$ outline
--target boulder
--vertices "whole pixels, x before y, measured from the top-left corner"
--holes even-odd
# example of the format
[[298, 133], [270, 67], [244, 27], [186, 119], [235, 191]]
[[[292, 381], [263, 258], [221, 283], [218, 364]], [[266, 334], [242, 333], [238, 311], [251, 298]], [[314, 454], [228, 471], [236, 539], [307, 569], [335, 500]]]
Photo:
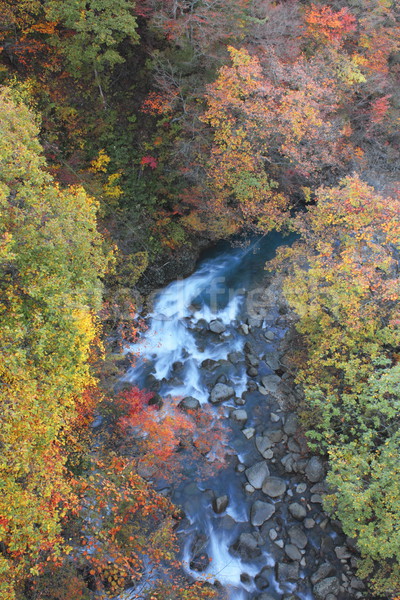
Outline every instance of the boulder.
[[295, 519], [299, 520], [303, 520], [306, 516], [307, 513], [305, 507], [300, 504], [296, 502], [289, 504], [288, 509], [290, 513]]
[[272, 504], [257, 500], [251, 507], [250, 516], [251, 524], [254, 526], [260, 526], [266, 521], [271, 518], [271, 517], [275, 512], [275, 506]]
[[288, 532], [291, 543], [295, 545], [296, 547], [300, 549], [304, 549], [308, 543], [308, 539], [306, 535], [300, 527], [296, 525], [294, 525], [288, 529]]
[[263, 481], [262, 489], [263, 493], [273, 498], [279, 497], [285, 493], [287, 487], [285, 482], [283, 479], [276, 477], [268, 477]]
[[219, 334], [220, 334], [226, 331], [226, 327], [224, 323], [221, 322], [223, 321], [218, 320], [214, 320], [210, 322], [209, 326], [209, 330], [214, 333]]
[[277, 354], [272, 352], [266, 352], [263, 358], [266, 364], [274, 371], [278, 370], [280, 367], [280, 363], [279, 358]]
[[264, 460], [255, 464], [251, 468], [246, 469], [245, 473], [248, 480], [251, 485], [256, 489], [261, 489], [265, 479], [270, 476], [270, 472], [267, 464]]
[[262, 380], [261, 378], [262, 385], [267, 392], [272, 393], [272, 394], [277, 392], [278, 391], [278, 387], [281, 381], [280, 377], [277, 375], [273, 374], [262, 377]]
[[305, 470], [305, 474], [309, 481], [313, 483], [319, 482], [324, 478], [325, 474], [323, 463], [319, 457], [314, 456], [308, 461]]
[[223, 495], [214, 499], [212, 503], [214, 512], [218, 514], [219, 514], [225, 511], [229, 503], [229, 499], [227, 495]]
[[296, 561], [291, 563], [276, 563], [276, 572], [277, 578], [279, 582], [292, 581], [297, 581], [299, 578], [299, 565]]
[[232, 364], [236, 364], [242, 361], [243, 359], [243, 354], [235, 351], [228, 354], [228, 359]]
[[243, 409], [234, 409], [230, 414], [230, 415], [232, 419], [240, 424], [242, 424], [246, 422], [248, 417], [247, 412]]
[[314, 585], [333, 574], [335, 570], [332, 564], [328, 562], [324, 562], [326, 563], [321, 564], [315, 573], [312, 574], [310, 578], [312, 584]]
[[183, 410], [187, 411], [188, 410], [196, 410], [200, 407], [200, 403], [196, 398], [189, 396], [188, 396], [181, 401], [178, 406]]
[[325, 600], [329, 594], [336, 596], [338, 595], [340, 590], [340, 585], [338, 577], [330, 577], [325, 579], [324, 579], [314, 585], [313, 590], [316, 600]]
[[269, 567], [265, 567], [255, 576], [254, 580], [256, 585], [258, 589], [263, 590], [267, 589], [269, 586], [269, 579], [271, 572], [271, 568]]
[[223, 383], [217, 383], [212, 390], [210, 396], [210, 403], [216, 404], [227, 400], [233, 397], [235, 393], [233, 388]]
[[295, 545], [291, 544], [286, 544], [284, 548], [286, 554], [291, 560], [296, 561], [300, 561], [302, 557], [302, 555], [299, 550]]
[[261, 555], [261, 551], [259, 547], [258, 542], [254, 536], [250, 533], [242, 533], [232, 547], [232, 550], [246, 560], [249, 559], [255, 558]]
[[297, 417], [294, 413], [290, 413], [286, 418], [285, 421], [284, 428], [283, 426], [284, 432], [288, 435], [294, 435], [296, 432], [298, 428], [298, 421]]
[[254, 355], [252, 354], [248, 354], [246, 357], [246, 362], [252, 367], [258, 367], [260, 362], [258, 358]]
[[257, 450], [259, 451], [262, 456], [271, 448], [272, 448], [273, 444], [272, 440], [267, 436], [261, 436], [257, 435], [255, 441]]

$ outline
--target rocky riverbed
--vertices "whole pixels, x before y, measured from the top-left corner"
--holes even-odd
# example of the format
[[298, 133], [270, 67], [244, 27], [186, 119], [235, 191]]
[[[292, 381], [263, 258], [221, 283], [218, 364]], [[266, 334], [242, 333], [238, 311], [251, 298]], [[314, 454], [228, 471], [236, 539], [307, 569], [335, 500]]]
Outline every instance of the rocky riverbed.
[[[325, 481], [326, 465], [323, 459], [310, 453], [295, 411], [302, 393], [295, 385], [288, 355], [292, 342], [291, 331], [294, 319], [281, 293], [281, 278], [276, 276], [256, 289], [252, 288], [238, 298], [235, 294], [217, 310], [198, 302], [199, 290], [208, 277], [206, 268], [199, 276], [179, 309], [175, 305], [178, 288], [171, 288], [168, 300], [160, 301], [155, 310], [164, 309], [164, 317], [146, 337], [160, 335], [147, 351], [146, 373], [139, 371], [147, 385], [163, 395], [182, 395], [181, 410], [197, 410], [204, 401], [222, 408], [232, 430], [230, 445], [233, 452], [227, 468], [205, 482], [197, 483], [195, 476], [176, 490], [167, 490], [186, 515], [180, 529], [184, 559], [191, 577], [204, 578], [224, 587], [231, 600], [343, 600], [364, 598], [364, 585], [356, 576], [357, 554], [353, 543], [341, 531], [340, 524], [323, 511], [323, 496], [328, 492]], [[138, 368], [128, 379], [138, 381]]]

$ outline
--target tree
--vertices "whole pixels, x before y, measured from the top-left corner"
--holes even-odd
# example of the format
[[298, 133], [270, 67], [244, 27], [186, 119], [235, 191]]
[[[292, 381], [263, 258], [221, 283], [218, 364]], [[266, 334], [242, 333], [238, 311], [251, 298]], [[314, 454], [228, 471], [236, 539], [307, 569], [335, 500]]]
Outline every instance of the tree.
[[15, 105], [5, 89], [0, 94], [1, 131], [0, 152], [0, 216], [1, 256], [0, 315], [1, 390], [2, 424], [0, 434], [2, 453], [0, 465], [1, 478], [0, 513], [2, 533], [0, 583], [3, 598], [13, 599], [16, 588], [27, 575], [37, 573], [38, 561], [48, 553], [57, 555], [62, 545], [60, 521], [74, 499], [66, 469], [67, 451], [63, 444], [69, 425], [76, 416], [76, 399], [93, 382], [89, 364], [98, 333], [95, 312], [100, 308], [102, 287], [99, 278], [105, 271], [108, 260], [103, 248], [103, 241], [96, 228], [96, 203], [80, 188], [61, 190], [47, 173], [38, 140], [38, 129], [33, 116], [23, 104]]

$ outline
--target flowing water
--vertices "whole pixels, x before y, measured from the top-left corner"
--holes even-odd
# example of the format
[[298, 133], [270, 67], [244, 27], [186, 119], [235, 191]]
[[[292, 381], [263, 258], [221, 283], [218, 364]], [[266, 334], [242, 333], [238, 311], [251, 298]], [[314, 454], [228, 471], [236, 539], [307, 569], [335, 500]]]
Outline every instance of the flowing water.
[[[276, 234], [255, 241], [249, 247], [227, 247], [218, 249], [201, 260], [196, 271], [188, 278], [174, 282], [154, 296], [153, 309], [147, 318], [148, 328], [136, 344], [127, 349], [137, 356], [136, 365], [126, 374], [125, 379], [145, 389], [158, 380], [161, 397], [193, 397], [203, 404], [208, 403], [210, 391], [218, 375], [234, 387], [236, 398], [246, 397], [247, 428], [257, 424], [258, 406], [266, 400], [257, 393], [246, 392], [248, 385], [245, 362], [240, 360], [234, 364], [227, 360], [229, 352], [242, 352], [247, 338], [239, 326], [252, 312], [257, 303], [257, 286], [264, 276], [264, 263], [274, 256], [277, 247], [289, 241]], [[182, 506], [186, 515], [182, 547], [183, 560], [187, 570], [193, 577], [221, 582], [231, 600], [249, 600], [256, 592], [254, 577], [265, 566], [270, 567], [268, 592], [274, 598], [281, 598], [283, 593], [290, 593], [293, 587], [290, 583], [278, 584], [273, 567], [275, 561], [267, 546], [263, 547], [261, 555], [250, 559], [234, 553], [231, 547], [241, 533], [254, 530], [249, 523], [251, 502], [244, 488], [243, 474], [238, 473], [237, 464], [250, 465], [262, 458], [256, 452], [253, 441], [247, 440], [238, 424], [233, 423], [230, 443], [237, 458], [212, 478], [200, 484], [190, 479], [174, 491], [173, 500]], [[199, 533], [207, 540], [206, 551], [212, 562], [202, 572], [195, 571], [190, 567], [192, 546]], [[270, 312], [264, 315], [261, 327], [274, 328], [277, 341], [284, 335], [284, 329], [275, 326], [277, 319], [276, 307], [270, 306]], [[213, 511], [211, 498], [225, 494], [229, 497], [229, 505], [221, 515]], [[219, 335], [209, 331], [209, 323], [215, 320], [224, 324], [225, 330]], [[207, 370], [205, 361], [219, 361], [216, 370]], [[224, 404], [227, 421], [230, 407], [239, 408], [230, 400]], [[262, 375], [274, 372], [263, 362], [260, 367]], [[308, 589], [297, 594], [302, 599], [310, 598]], [[268, 345], [264, 338], [264, 350]], [[269, 418], [266, 411], [265, 420]]]

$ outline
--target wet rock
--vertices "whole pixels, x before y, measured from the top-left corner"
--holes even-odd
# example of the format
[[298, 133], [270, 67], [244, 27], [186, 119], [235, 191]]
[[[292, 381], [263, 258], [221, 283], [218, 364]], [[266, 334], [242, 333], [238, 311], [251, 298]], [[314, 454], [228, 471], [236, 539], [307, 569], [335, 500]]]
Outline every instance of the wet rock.
[[265, 479], [270, 476], [270, 472], [267, 464], [264, 460], [255, 464], [251, 468], [246, 469], [245, 473], [248, 480], [251, 485], [256, 489], [261, 489]]
[[340, 588], [339, 581], [337, 577], [330, 577], [323, 580], [314, 585], [313, 590], [316, 600], [326, 600], [329, 593], [335, 596], [339, 594]]
[[324, 478], [325, 474], [323, 463], [319, 457], [314, 456], [308, 461], [306, 466], [305, 471], [306, 476], [310, 482], [315, 483], [320, 481]]
[[252, 367], [258, 367], [260, 362], [258, 358], [254, 355], [252, 354], [248, 354], [246, 357], [246, 362]]
[[217, 383], [212, 390], [210, 396], [210, 402], [214, 404], [222, 402], [228, 400], [234, 396], [234, 389], [231, 387], [223, 383]]
[[291, 563], [277, 563], [276, 568], [276, 573], [278, 581], [282, 582], [289, 581], [297, 581], [299, 577], [299, 565], [296, 561]]
[[241, 573], [240, 577], [240, 581], [243, 583], [248, 584], [251, 582], [251, 578], [249, 574], [247, 573]]
[[200, 407], [200, 403], [196, 398], [189, 396], [188, 396], [181, 401], [178, 406], [183, 410], [196, 410]]
[[234, 403], [239, 406], [243, 406], [245, 403], [245, 399], [243, 398], [236, 398], [238, 397], [234, 398]]
[[242, 558], [247, 559], [255, 558], [261, 555], [261, 551], [257, 541], [254, 536], [250, 533], [241, 533], [239, 538], [231, 548], [235, 553], [239, 554]]
[[228, 359], [232, 364], [236, 364], [242, 361], [243, 359], [243, 354], [239, 352], [232, 352], [228, 354]]
[[274, 394], [272, 393], [277, 393], [279, 384], [280, 384], [281, 380], [279, 376], [274, 374], [270, 374], [272, 375], [263, 376], [261, 380], [263, 388], [268, 392]]
[[209, 330], [214, 333], [219, 334], [220, 334], [226, 331], [226, 327], [224, 323], [221, 322], [223, 321], [218, 320], [214, 320], [210, 322], [209, 326]]
[[306, 516], [307, 513], [305, 507], [300, 504], [296, 502], [289, 504], [288, 509], [290, 513], [295, 519], [299, 520], [303, 520]]
[[324, 562], [326, 563], [321, 564], [315, 573], [312, 574], [310, 578], [312, 584], [314, 585], [323, 580], [324, 579], [328, 578], [334, 571], [335, 570], [332, 564], [328, 562]]
[[227, 495], [223, 495], [214, 499], [212, 503], [213, 509], [215, 513], [219, 514], [225, 511], [229, 503], [229, 499]]
[[255, 576], [254, 580], [256, 585], [258, 589], [263, 590], [267, 589], [268, 588], [270, 584], [268, 579], [270, 575], [271, 570], [270, 567], [265, 567]]
[[247, 412], [243, 409], [234, 409], [230, 414], [231, 418], [235, 421], [240, 424], [242, 424], [246, 422], [248, 418]]
[[251, 507], [250, 516], [251, 524], [254, 526], [260, 526], [266, 521], [271, 518], [271, 517], [275, 512], [275, 506], [272, 504], [257, 500]]
[[209, 564], [209, 558], [205, 549], [208, 543], [208, 537], [203, 534], [197, 534], [192, 543], [190, 549], [190, 553], [192, 557], [190, 564], [190, 568], [199, 572], [201, 572], [205, 570]]
[[273, 444], [272, 440], [267, 436], [256, 436], [256, 447], [260, 454], [265, 457], [264, 455], [266, 451], [272, 448]]
[[283, 429], [284, 429], [284, 432], [288, 435], [294, 435], [296, 432], [298, 428], [298, 420], [296, 415], [292, 413], [286, 417]]
[[204, 369], [213, 371], [214, 370], [220, 365], [220, 361], [218, 361], [211, 359], [207, 359], [203, 361], [202, 360], [201, 367]]
[[296, 561], [300, 561], [302, 557], [302, 556], [299, 549], [293, 544], [286, 544], [284, 548], [286, 554], [291, 560]]
[[247, 324], [243, 323], [240, 326], [240, 328], [242, 332], [244, 335], [248, 335], [249, 333], [249, 328]]
[[264, 481], [262, 488], [263, 493], [273, 498], [279, 497], [285, 493], [287, 485], [283, 479], [276, 477], [267, 477]]
[[280, 416], [274, 413], [271, 413], [270, 416], [271, 422], [276, 423], [280, 421]]
[[306, 535], [299, 526], [293, 525], [295, 526], [290, 527], [288, 531], [289, 536], [291, 543], [295, 545], [298, 549], [303, 549], [307, 546], [308, 540]]
[[257, 377], [258, 373], [258, 372], [257, 368], [253, 367], [248, 367], [248, 370], [247, 368], [246, 372], [249, 377], [253, 377], [253, 378]]
[[275, 333], [271, 330], [266, 330], [268, 331], [264, 332], [264, 336], [267, 341], [271, 341], [275, 339]]
[[207, 553], [205, 552], [200, 555], [193, 557], [193, 558], [190, 562], [190, 568], [195, 571], [199, 572], [203, 572], [209, 565], [210, 564], [210, 560]]
[[274, 597], [267, 593], [263, 593], [259, 595], [254, 599], [257, 600], [276, 600], [275, 597]]

